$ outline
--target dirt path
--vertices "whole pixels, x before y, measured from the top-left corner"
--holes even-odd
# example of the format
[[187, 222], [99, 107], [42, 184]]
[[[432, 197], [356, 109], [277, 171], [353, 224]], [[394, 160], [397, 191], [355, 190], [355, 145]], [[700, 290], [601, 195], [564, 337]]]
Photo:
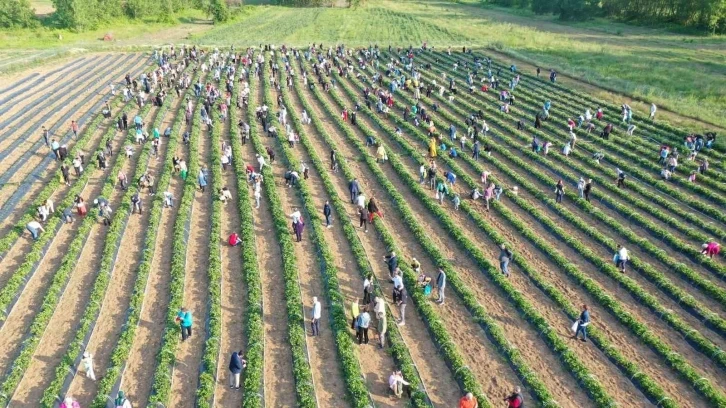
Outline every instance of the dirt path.
[[[193, 332], [191, 337], [186, 342], [180, 343], [176, 351], [176, 360], [172, 374], [172, 384], [170, 398], [170, 406], [185, 406], [195, 400], [194, 396], [197, 388], [201, 359], [206, 333], [205, 327], [208, 313], [207, 295], [208, 291], [208, 280], [206, 267], [209, 256], [209, 245], [210, 235], [209, 228], [211, 217], [212, 200], [216, 197], [216, 192], [211, 191], [211, 182], [204, 193], [196, 189], [191, 215], [190, 231], [186, 259], [186, 267], [184, 287], [184, 307], [191, 311], [194, 319]], [[211, 149], [209, 141], [210, 137], [204, 125], [200, 136], [199, 155], [200, 168], [209, 168]]]
[[[649, 374], [657, 378], [662, 382], [666, 382], [664, 386], [671, 391], [672, 395], [683, 395], [679, 393], [690, 392], [690, 387], [681, 383], [680, 379], [670, 371], [668, 367], [664, 367], [660, 358], [652, 353], [647, 347], [637, 346], [638, 340], [628, 333], [617, 333], [618, 339], [623, 348], [622, 352], [629, 353], [635, 358], [645, 358], [643, 365], [648, 367]], [[546, 254], [539, 254], [527, 245], [513, 245], [525, 253], [524, 258], [535, 264], [538, 270], [556, 281], [557, 286], [566, 288], [565, 293], [580, 297], [577, 290], [560, 281], [557, 274], [552, 272], [558, 269], [548, 261]], [[487, 215], [488, 220], [491, 220], [493, 225], [513, 243], [520, 242], [515, 235], [508, 231], [509, 228], [504, 227], [505, 222], [501, 220], [497, 221], [491, 215]], [[614, 333], [618, 323], [609, 316], [605, 319], [598, 317], [608, 333]], [[523, 281], [513, 279], [512, 283], [516, 283], [521, 292], [527, 294], [538, 291]], [[476, 235], [476, 227], [466, 226], [470, 221], [454, 216], [462, 227], [462, 231]], [[559, 326], [563, 336], [568, 335], [566, 327], [559, 325], [553, 324], [554, 328]], [[416, 165], [412, 163], [410, 167], [410, 173], [415, 176]], [[419, 142], [421, 152], [425, 152], [425, 146]], [[591, 304], [586, 297], [579, 302]], [[471, 177], [478, 177], [477, 173], [472, 171]], [[603, 376], [598, 374], [598, 378], [614, 378], [607, 376]], [[459, 192], [464, 196], [469, 190]], [[483, 211], [483, 206], [476, 206]], [[630, 351], [633, 346], [637, 350]], [[500, 177], [499, 180], [507, 180]], [[515, 266], [513, 270], [519, 269]], [[653, 367], [657, 368], [651, 371]], [[613, 373], [617, 376], [617, 372]]]
[[[0, 372], [4, 372], [8, 367], [10, 360], [15, 357], [16, 351], [15, 347], [21, 345], [20, 340], [25, 333], [36, 312], [41, 306], [46, 290], [51, 282], [50, 277], [58, 264], [65, 254], [77, 231], [80, 224], [78, 220], [70, 225], [64, 225], [53, 239], [51, 245], [13, 308], [10, 312], [0, 331], [0, 345], [6, 344], [0, 347], [3, 351], [0, 355]], [[106, 177], [112, 177], [116, 175], [105, 174], [106, 176], [90, 180], [80, 195], [90, 203], [97, 197], [103, 187]], [[13, 260], [19, 264], [23, 262], [24, 255], [18, 253]], [[139, 158], [137, 153], [132, 159], [132, 164]], [[24, 238], [31, 242], [29, 237]]]
[[[255, 210], [254, 224], [256, 243], [262, 283], [264, 309], [263, 314], [263, 322], [265, 333], [264, 362], [264, 388], [265, 405], [269, 407], [278, 406], [295, 406], [297, 399], [295, 392], [295, 385], [292, 369], [292, 356], [289, 344], [287, 328], [287, 312], [285, 299], [280, 247], [276, 239], [267, 197], [264, 193], [259, 210]], [[245, 162], [256, 166], [255, 153], [252, 143], [246, 143], [243, 147]], [[250, 96], [250, 103], [254, 106], [261, 106], [260, 87], [256, 93]], [[250, 127], [255, 124], [250, 122]]]
[[[295, 259], [298, 270], [298, 277], [306, 318], [306, 332], [309, 337], [307, 341], [312, 372], [316, 386], [316, 392], [319, 403], [323, 406], [348, 406], [347, 401], [340, 397], [346, 394], [346, 386], [339, 362], [332, 332], [330, 325], [329, 312], [330, 306], [326, 301], [325, 289], [321, 279], [321, 266], [316, 256], [317, 250], [312, 240], [309, 227], [304, 230], [302, 243], [294, 242]], [[271, 166], [274, 174], [278, 192], [284, 211], [289, 215], [297, 209], [304, 213], [302, 202], [298, 195], [278, 181], [283, 180], [286, 169], [281, 161], [283, 156], [279, 143], [281, 139], [269, 139], [265, 138], [265, 145], [271, 148], [275, 153], [278, 160]], [[313, 297], [317, 297], [323, 306], [322, 317], [320, 321], [320, 335], [312, 338], [312, 332], [308, 324]], [[306, 219], [306, 223], [319, 222], [315, 219]], [[277, 94], [273, 92], [273, 99]], [[259, 130], [262, 135], [262, 127]]]
[[[396, 366], [391, 355], [376, 348], [375, 336], [371, 333], [371, 344], [359, 346], [358, 359], [369, 390], [377, 406], [384, 407], [393, 407], [401, 404], [396, 399], [391, 399], [387, 381], [386, 374]], [[337, 255], [335, 259], [335, 266], [338, 271], [338, 281], [341, 292], [348, 304], [356, 300], [362, 304], [362, 277], [353, 271], [357, 268], [352, 251], [339, 222], [334, 221], [332, 228], [325, 229], [326, 243], [330, 248], [332, 253]], [[309, 154], [304, 146], [300, 145], [294, 149], [294, 153], [302, 163], [306, 163], [311, 166], [309, 184], [314, 192], [312, 198], [315, 203], [316, 208], [322, 209], [325, 203], [329, 199], [319, 175], [312, 166]], [[302, 110], [298, 97], [293, 96], [293, 105], [288, 110], [290, 117], [297, 117]], [[305, 133], [301, 134], [301, 138], [321, 138], [313, 126], [307, 125]], [[334, 212], [332, 216], [334, 220], [349, 216], [347, 214], [338, 214]], [[325, 152], [315, 151], [319, 157], [325, 157]], [[350, 336], [355, 335], [351, 329]], [[313, 222], [319, 222], [316, 218]]]
[[[227, 243], [227, 238], [233, 232], [240, 233], [241, 224], [239, 212], [237, 208], [238, 188], [247, 188], [246, 184], [238, 187], [234, 168], [230, 165], [227, 169], [222, 171], [222, 185], [229, 189], [233, 197], [232, 202], [222, 206], [222, 223], [221, 234], [218, 238], [220, 250], [222, 254], [222, 286], [221, 290], [222, 326], [220, 345], [220, 357], [218, 363], [217, 374], [216, 401], [219, 406], [230, 407], [240, 406], [242, 399], [242, 391], [230, 389], [228, 379], [229, 373], [227, 369], [229, 356], [235, 351], [245, 351], [247, 340], [244, 333], [245, 324], [244, 319], [245, 315], [244, 306], [247, 302], [247, 290], [243, 278], [242, 246], [230, 247]], [[221, 139], [229, 145], [232, 137], [237, 137], [236, 124], [231, 124], [227, 121], [223, 130]], [[233, 161], [243, 161], [242, 157], [233, 157]]]

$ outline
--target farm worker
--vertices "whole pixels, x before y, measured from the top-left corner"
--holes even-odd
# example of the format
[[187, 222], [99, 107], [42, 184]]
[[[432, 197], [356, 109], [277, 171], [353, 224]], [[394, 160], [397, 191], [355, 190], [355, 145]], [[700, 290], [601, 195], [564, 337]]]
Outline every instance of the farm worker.
[[313, 297], [313, 303], [311, 311], [311, 326], [312, 336], [319, 336], [319, 324], [321, 317], [321, 304], [317, 297]]
[[494, 196], [494, 191], [495, 187], [496, 187], [494, 183], [490, 183], [486, 189], [485, 190], [484, 194], [484, 198], [486, 205], [486, 210], [489, 211], [489, 208], [490, 202]]
[[178, 313], [175, 320], [180, 324], [182, 339], [183, 342], [192, 335], [192, 331], [193, 321], [192, 312], [187, 309], [186, 307], [182, 307]]
[[332, 210], [328, 200], [326, 201], [324, 205], [323, 211], [324, 217], [325, 215], [326, 227], [328, 228], [332, 227], [331, 218]]
[[378, 324], [377, 329], [379, 340], [379, 348], [382, 349], [385, 347], [385, 335], [387, 331], [387, 318], [384, 307], [382, 298], [376, 297], [376, 303], [375, 301], [374, 311], [376, 314]]
[[367, 307], [363, 307], [361, 312], [358, 316], [356, 320], [357, 337], [359, 345], [364, 343], [368, 345], [369, 341], [368, 332], [370, 324], [370, 315], [367, 311]]
[[356, 201], [357, 196], [360, 194], [361, 190], [360, 185], [357, 179], [358, 178], [355, 178], [349, 182], [349, 190], [351, 199], [351, 203], [355, 203]]
[[572, 150], [570, 142], [567, 142], [564, 147], [562, 153], [567, 157], [568, 157]]
[[555, 188], [556, 200], [557, 203], [561, 203], [564, 193], [564, 184], [562, 180], [560, 179], [557, 183]]
[[477, 140], [476, 140], [473, 145], [473, 149], [472, 156], [471, 158], [477, 161], [478, 161], [480, 153], [480, 142]]
[[376, 197], [372, 196], [370, 200], [368, 202], [367, 208], [369, 215], [369, 222], [372, 224], [375, 217], [376, 216], [383, 218], [383, 215], [377, 203]]
[[411, 384], [405, 381], [400, 370], [396, 370], [398, 371], [393, 371], [389, 378], [389, 387], [397, 398], [401, 398], [403, 394], [404, 387]]
[[471, 392], [468, 392], [466, 395], [459, 400], [459, 408], [478, 408], [478, 402]]
[[377, 157], [376, 160], [377, 162], [384, 163], [388, 158], [384, 147], [381, 143], [379, 145], [376, 152]]
[[369, 275], [365, 277], [363, 284], [363, 303], [366, 304], [370, 304], [371, 302], [371, 294], [373, 290], [372, 285], [372, 275]]
[[242, 370], [246, 367], [246, 361], [242, 357], [242, 350], [233, 352], [231, 356], [229, 365], [230, 375], [230, 388], [240, 389], [240, 378]]
[[450, 125], [449, 132], [449, 136], [451, 141], [452, 141], [456, 140], [457, 136], [457, 131], [455, 126], [453, 123]]
[[63, 403], [60, 404], [60, 408], [80, 408], [80, 404], [73, 398], [69, 396], [66, 396], [63, 402]]
[[431, 158], [433, 158], [437, 157], [437, 148], [436, 139], [433, 137], [432, 137], [429, 142], [429, 154]]
[[91, 352], [85, 351], [82, 358], [81, 363], [83, 366], [87, 378], [91, 379], [92, 381], [96, 381], [95, 373], [93, 366], [93, 358]]
[[138, 192], [136, 192], [132, 195], [131, 199], [132, 205], [132, 214], [134, 214], [137, 210], [141, 215], [143, 212], [143, 204]]
[[712, 240], [710, 240], [710, 241], [704, 244], [703, 243], [701, 254], [707, 256], [711, 258], [713, 258], [714, 255], [718, 255], [720, 251], [720, 245], [716, 242]]
[[399, 308], [400, 318], [398, 323], [401, 327], [405, 325], [405, 313], [406, 305], [408, 298], [408, 296], [405, 288], [402, 284], [398, 284], [400, 285], [395, 289], [397, 292], [397, 301], [396, 303]]
[[452, 172], [450, 171], [446, 172], [445, 171], [445, 175], [446, 179], [452, 186], [455, 185], [457, 176]]
[[452, 199], [454, 205], [454, 209], [457, 210], [458, 210], [461, 203], [461, 199], [459, 193], [455, 191], [454, 196]]
[[629, 255], [628, 250], [620, 245], [617, 245], [617, 251], [614, 257], [615, 265], [619, 268], [621, 272], [625, 273], [626, 264], [629, 259]]
[[366, 198], [364, 194], [359, 194], [357, 198], [356, 199], [356, 204], [358, 208], [364, 208], [366, 203]]
[[204, 169], [200, 169], [199, 173], [198, 174], [198, 181], [199, 187], [203, 193], [205, 190], [207, 184], [207, 180], [206, 175], [204, 171]]
[[507, 248], [505, 244], [501, 244], [500, 248], [501, 248], [499, 256], [500, 268], [502, 273], [507, 277], [509, 277], [508, 265], [514, 256], [513, 252]]
[[117, 395], [117, 397], [114, 401], [114, 407], [119, 408], [132, 408], [132, 406], [129, 400], [125, 397], [125, 393], [124, 392], [120, 390]]
[[632, 136], [634, 131], [638, 128], [633, 124], [630, 124], [627, 129], [626, 133], [628, 136]]
[[581, 332], [582, 333], [582, 337], [581, 341], [586, 342], [587, 340], [587, 332], [586, 328], [590, 323], [590, 314], [587, 305], [583, 305], [582, 308], [583, 309], [578, 320], [577, 320], [573, 326], [575, 329], [575, 333], [573, 337], [576, 340]]
[[62, 211], [62, 218], [65, 224], [66, 223], [72, 223], [74, 219], [73, 219], [72, 215], [72, 211], [71, 207], [69, 207]]
[[584, 192], [584, 196], [587, 202], [588, 201], [589, 203], [590, 199], [590, 195], [592, 190], [592, 179], [588, 179], [585, 185]]
[[624, 172], [618, 168], [616, 168], [617, 174], [617, 187], [625, 187], [625, 180], [626, 176]]
[[304, 223], [300, 211], [295, 207], [293, 213], [289, 215], [292, 220], [292, 227], [295, 234], [297, 242], [302, 242], [302, 234], [304, 227]]
[[657, 106], [654, 104], [656, 103], [652, 103], [650, 107], [650, 120], [653, 121], [655, 117], [657, 110]]
[[446, 276], [445, 272], [441, 266], [439, 266], [438, 274], [436, 280], [436, 285], [438, 293], [438, 297], [437, 301], [439, 304], [443, 304], [445, 299]]
[[508, 404], [508, 408], [522, 408], [524, 405], [524, 399], [521, 393], [521, 388], [518, 386], [515, 388], [513, 393], [505, 398], [504, 399]]
[[228, 238], [228, 244], [231, 246], [237, 246], [241, 244], [243, 242], [242, 241], [239, 235], [235, 232], [233, 232]]
[[364, 232], [368, 232], [368, 226], [369, 214], [367, 209], [365, 208], [358, 208], [359, 217], [360, 225], [359, 223], [359, 228], [364, 228]]
[[38, 241], [40, 232], [45, 232], [41, 224], [36, 221], [32, 220], [34, 221], [30, 221], [26, 226], [26, 229], [31, 233], [33, 240], [34, 240]]
[[579, 198], [584, 198], [584, 191], [586, 183], [585, 182], [584, 178], [581, 177], [578, 182], [577, 186]]
[[596, 112], [596, 119], [601, 121], [604, 115], [602, 108], [598, 107], [597, 111]]
[[77, 138], [78, 136], [79, 127], [77, 122], [73, 120], [72, 121], [70, 127], [70, 129], [73, 133], [74, 134], [74, 138]]
[[165, 191], [163, 194], [164, 198], [164, 203], [165, 207], [173, 207], [174, 200], [173, 193], [169, 191]]

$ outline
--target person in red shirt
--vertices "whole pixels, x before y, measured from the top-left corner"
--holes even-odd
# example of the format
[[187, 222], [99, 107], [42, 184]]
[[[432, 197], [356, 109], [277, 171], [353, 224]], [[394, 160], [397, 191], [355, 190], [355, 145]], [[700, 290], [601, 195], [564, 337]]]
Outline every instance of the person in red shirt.
[[478, 408], [478, 403], [476, 399], [473, 395], [473, 394], [469, 392], [465, 396], [460, 399], [459, 404], [459, 408]]
[[76, 121], [72, 120], [70, 128], [74, 135], [74, 138], [77, 138], [78, 136], [79, 127]]
[[241, 238], [239, 236], [236, 232], [234, 232], [229, 236], [228, 241], [229, 245], [232, 246], [236, 246], [241, 244], [242, 242]]
[[518, 408], [523, 407], [524, 400], [522, 395], [521, 393], [521, 389], [520, 387], [516, 387], [513, 393], [509, 396], [503, 400], [508, 402], [508, 407], [511, 408]]

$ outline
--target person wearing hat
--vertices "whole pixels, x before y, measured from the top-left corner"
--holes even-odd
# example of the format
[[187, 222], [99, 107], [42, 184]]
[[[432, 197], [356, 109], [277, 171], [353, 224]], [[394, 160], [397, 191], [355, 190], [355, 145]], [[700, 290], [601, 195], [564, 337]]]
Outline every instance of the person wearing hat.
[[93, 358], [91, 352], [85, 351], [82, 358], [81, 362], [83, 365], [86, 375], [86, 377], [96, 382], [95, 372], [93, 366]]
[[125, 393], [124, 392], [120, 390], [117, 395], [117, 397], [114, 401], [114, 406], [117, 408], [132, 408], [132, 406], [129, 400], [125, 397]]

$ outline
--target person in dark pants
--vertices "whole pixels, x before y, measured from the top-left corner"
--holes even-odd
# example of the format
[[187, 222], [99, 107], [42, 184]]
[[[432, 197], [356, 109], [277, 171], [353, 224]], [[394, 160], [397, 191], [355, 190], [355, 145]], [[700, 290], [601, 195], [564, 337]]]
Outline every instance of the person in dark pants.
[[617, 186], [618, 188], [622, 188], [625, 187], [625, 180], [626, 176], [624, 172], [618, 168], [617, 171], [618, 176], [617, 181]]
[[577, 323], [575, 334], [572, 338], [577, 339], [580, 333], [582, 333], [582, 337], [581, 341], [586, 342], [587, 340], [587, 332], [586, 328], [590, 323], [590, 316], [587, 304], [582, 306], [583, 309]]
[[500, 265], [501, 272], [507, 277], [509, 277], [508, 265], [513, 258], [514, 255], [512, 251], [507, 248], [505, 244], [502, 244], [500, 253], [499, 257]]
[[356, 177], [353, 180], [349, 182], [349, 190], [352, 204], [353, 203], [355, 203], [357, 196], [360, 194], [361, 190], [360, 185]]
[[395, 252], [396, 251], [391, 251], [390, 255], [385, 256], [384, 259], [388, 267], [389, 273], [390, 278], [391, 276], [391, 282], [390, 280], [391, 283], [395, 272], [398, 267], [398, 258]]
[[313, 297], [313, 304], [311, 312], [311, 326], [312, 336], [319, 336], [319, 324], [321, 316], [321, 303], [319, 302], [317, 297]]
[[331, 219], [332, 210], [328, 200], [326, 201], [323, 209], [323, 213], [325, 217], [326, 227], [329, 228], [332, 226]]
[[555, 190], [556, 198], [556, 202], [561, 204], [564, 193], [564, 185], [562, 180], [560, 179], [557, 184]]
[[364, 228], [364, 232], [368, 232], [369, 213], [367, 209], [365, 208], [360, 208], [358, 209], [359, 213], [360, 223], [359, 228]]
[[192, 312], [183, 306], [177, 314], [176, 321], [180, 324], [182, 339], [183, 342], [192, 335], [192, 329], [193, 323]]
[[363, 308], [361, 313], [358, 317], [356, 322], [357, 330], [357, 338], [359, 344], [368, 344], [369, 342], [368, 332], [370, 323], [370, 316], [366, 308]]
[[589, 197], [592, 190], [592, 179], [588, 179], [585, 185], [584, 192], [584, 194], [586, 201], [590, 202], [590, 197]]

